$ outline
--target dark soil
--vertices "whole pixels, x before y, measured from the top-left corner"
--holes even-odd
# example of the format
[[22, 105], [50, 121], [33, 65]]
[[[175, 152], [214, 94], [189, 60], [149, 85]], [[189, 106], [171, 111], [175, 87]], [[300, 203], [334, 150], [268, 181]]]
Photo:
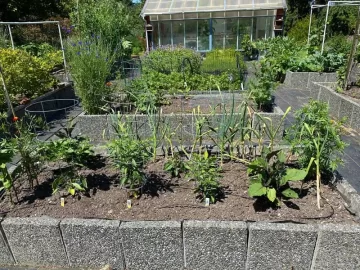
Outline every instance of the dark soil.
[[360, 87], [358, 86], [351, 86], [351, 88], [342, 92], [342, 94], [343, 94], [350, 97], [356, 102], [360, 104]]
[[[50, 169], [44, 170], [38, 177], [40, 184], [34, 191], [27, 189], [25, 185], [16, 188], [21, 191], [19, 195], [20, 203], [11, 206], [6, 196], [0, 202], [0, 215], [12, 217], [49, 216], [59, 218], [71, 217], [82, 218], [99, 218], [129, 220], [182, 220], [186, 219], [207, 220], [233, 220], [256, 221], [265, 220], [289, 222], [318, 223], [326, 222], [339, 223], [355, 223], [355, 218], [345, 209], [343, 201], [337, 191], [326, 185], [322, 187], [323, 195], [321, 211], [316, 208], [316, 191], [313, 183], [305, 183], [301, 198], [282, 202], [281, 208], [276, 209], [271, 207], [265, 200], [258, 200], [251, 198], [247, 195], [248, 179], [245, 166], [240, 163], [230, 162], [224, 164], [221, 182], [224, 189], [224, 199], [205, 208], [204, 202], [199, 201], [193, 191], [193, 183], [188, 181], [184, 177], [171, 179], [169, 175], [163, 171], [163, 159], [149, 164], [146, 170], [149, 180], [143, 191], [143, 195], [138, 199], [132, 199], [132, 208], [128, 209], [126, 203], [128, 198], [126, 191], [118, 186], [118, 173], [105, 159], [94, 167], [81, 170], [81, 174], [87, 177], [90, 192], [87, 196], [75, 197], [63, 195], [65, 199], [65, 207], [61, 207], [60, 202], [61, 194], [52, 195], [51, 184], [54, 172]], [[294, 188], [300, 188], [300, 182]]]
[[236, 94], [233, 102], [231, 94], [224, 94], [222, 98], [220, 95], [212, 95], [202, 94], [204, 95], [187, 96], [189, 97], [184, 96], [174, 97], [168, 99], [166, 104], [161, 107], [163, 113], [165, 114], [178, 113], [176, 114], [182, 113], [187, 114], [192, 113], [194, 109], [198, 112], [198, 108], [201, 114], [208, 114], [213, 112], [220, 113], [224, 111], [230, 112], [230, 111], [234, 103], [235, 112], [239, 112], [239, 107], [241, 104], [243, 99], [241, 95]]

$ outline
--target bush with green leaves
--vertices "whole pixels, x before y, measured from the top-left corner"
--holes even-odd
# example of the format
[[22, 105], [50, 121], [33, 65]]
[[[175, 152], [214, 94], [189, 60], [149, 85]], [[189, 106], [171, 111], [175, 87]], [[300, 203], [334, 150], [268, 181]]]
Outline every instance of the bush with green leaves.
[[79, 32], [81, 37], [100, 37], [104, 44], [112, 51], [116, 50], [116, 56], [120, 57], [130, 53], [131, 51], [129, 46], [118, 46], [124, 44], [130, 35], [137, 18], [131, 15], [131, 10], [120, 1], [112, 0], [104, 0], [100, 1], [92, 0], [87, 0], [85, 1], [79, 1], [79, 9], [71, 13], [71, 20], [76, 25], [75, 30]]
[[[303, 45], [307, 43], [310, 18], [311, 17], [307, 16], [298, 20], [297, 20], [293, 27], [288, 31], [287, 35], [288, 37], [293, 39], [300, 44], [304, 44]], [[312, 25], [316, 24], [316, 18], [313, 17], [312, 20]]]
[[3, 139], [3, 140], [0, 141], [0, 192], [4, 190], [6, 190], [5, 191], [9, 197], [11, 203], [13, 203], [12, 192], [13, 191], [18, 202], [18, 198], [16, 189], [13, 184], [13, 180], [11, 175], [7, 168], [7, 163], [11, 162], [13, 157], [15, 153], [15, 150], [13, 146], [7, 141]]
[[[155, 71], [161, 73], [166, 74], [170, 74], [173, 72], [183, 72], [200, 73], [200, 68], [202, 59], [201, 55], [197, 52], [191, 49], [184, 48], [180, 46], [163, 46], [151, 51], [147, 54], [141, 58], [142, 62], [143, 71], [146, 72], [150, 71], [151, 72]], [[190, 63], [186, 60], [183, 59], [189, 59]]]
[[165, 171], [170, 173], [171, 177], [180, 177], [180, 173], [183, 173], [187, 171], [187, 169], [184, 161], [181, 157], [179, 153], [174, 153], [171, 157], [167, 159], [167, 160], [164, 164], [164, 169]]
[[29, 42], [31, 43], [25, 44], [20, 46], [20, 49], [24, 50], [33, 56], [37, 57], [41, 59], [44, 66], [48, 68], [49, 72], [50, 71], [56, 67], [59, 67], [63, 65], [63, 55], [61, 50], [57, 50], [52, 46], [48, 43], [40, 43], [40, 44]]
[[49, 142], [46, 146], [45, 150], [45, 154], [48, 160], [53, 161], [63, 161], [69, 164], [79, 166], [83, 166], [93, 157], [94, 153], [92, 146], [89, 142], [89, 140], [80, 136], [79, 138], [63, 138]]
[[249, 197], [260, 197], [265, 196], [272, 203], [278, 206], [281, 206], [281, 198], [297, 198], [299, 197], [295, 190], [290, 187], [289, 182], [294, 181], [300, 181], [304, 180], [308, 173], [309, 167], [305, 170], [301, 169], [290, 168], [286, 166], [286, 156], [282, 150], [277, 150], [271, 152], [265, 149], [261, 157], [258, 157], [247, 165], [247, 172], [250, 177], [250, 185], [248, 191]]
[[102, 98], [108, 95], [112, 92], [112, 88], [107, 85], [115, 59], [115, 52], [101, 39], [94, 38], [82, 40], [78, 39], [69, 40], [66, 47], [66, 51], [72, 78], [74, 82], [75, 90], [76, 94], [80, 97], [84, 110], [90, 114], [97, 114], [102, 112], [102, 108], [105, 104]]
[[[316, 156], [316, 148], [314, 143], [313, 136], [320, 137], [319, 145], [324, 145], [324, 149], [321, 153], [319, 160], [322, 175], [326, 177], [332, 174], [343, 161], [341, 157], [347, 144], [341, 139], [342, 121], [336, 122], [331, 119], [329, 115], [329, 108], [328, 104], [320, 101], [311, 100], [307, 105], [295, 112], [295, 122], [287, 131], [287, 139], [291, 145], [293, 153], [298, 156], [298, 161], [301, 167], [304, 168], [308, 165], [311, 159]], [[309, 128], [315, 130], [312, 136], [305, 130], [305, 122]], [[310, 173], [310, 177], [315, 177], [315, 164], [313, 164]]]
[[275, 37], [275, 38], [264, 40], [258, 41], [254, 44], [258, 49], [262, 51], [266, 51], [264, 58], [260, 60], [261, 66], [271, 67], [270, 74], [272, 80], [277, 81], [281, 81], [283, 80], [287, 70], [288, 70], [292, 67], [292, 63], [299, 59], [300, 59], [307, 55], [307, 51], [305, 47], [297, 43], [294, 39], [286, 37]]
[[234, 49], [217, 49], [207, 53], [204, 59], [201, 64], [201, 71], [203, 72], [215, 74], [219, 74], [222, 72], [230, 71], [235, 72], [233, 71], [243, 74], [246, 69], [246, 66], [242, 54]]
[[117, 138], [111, 141], [108, 146], [110, 157], [115, 167], [120, 170], [120, 182], [121, 186], [128, 188], [131, 193], [130, 196], [138, 197], [140, 195], [138, 189], [144, 185], [146, 181], [146, 177], [144, 171], [143, 172], [144, 167], [151, 157], [151, 152], [149, 151], [147, 142], [136, 139], [129, 129], [128, 123], [124, 122], [119, 118], [116, 127]]
[[215, 203], [219, 198], [222, 192], [219, 180], [221, 176], [219, 167], [217, 163], [217, 158], [214, 156], [210, 156], [206, 150], [203, 154], [193, 154], [190, 160], [186, 163], [186, 167], [188, 171], [187, 176], [191, 180], [195, 182], [195, 188], [194, 192], [198, 194], [198, 196], [202, 201], [209, 197], [210, 203]]
[[[14, 49], [16, 50], [8, 49], [0, 49], [0, 61], [7, 89], [12, 99], [16, 97], [22, 97], [33, 98], [43, 94], [54, 85], [55, 79], [50, 75], [48, 66], [39, 58], [33, 56], [22, 50]], [[2, 89], [2, 82], [0, 79], [0, 86]]]

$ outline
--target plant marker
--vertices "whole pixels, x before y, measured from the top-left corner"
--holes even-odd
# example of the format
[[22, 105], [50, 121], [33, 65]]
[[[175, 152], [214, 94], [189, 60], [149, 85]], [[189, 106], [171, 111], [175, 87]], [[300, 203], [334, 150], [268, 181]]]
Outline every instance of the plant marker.
[[65, 202], [64, 198], [61, 198], [61, 206], [64, 207], [65, 203]]
[[129, 210], [132, 206], [131, 200], [127, 200], [127, 207]]
[[207, 208], [210, 204], [210, 199], [209, 198], [205, 198], [205, 205]]

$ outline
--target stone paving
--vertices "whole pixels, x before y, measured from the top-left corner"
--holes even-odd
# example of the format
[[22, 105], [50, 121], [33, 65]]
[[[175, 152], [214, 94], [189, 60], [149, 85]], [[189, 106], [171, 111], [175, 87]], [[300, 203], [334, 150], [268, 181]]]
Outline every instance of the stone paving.
[[[360, 173], [360, 135], [353, 131], [348, 130], [342, 137], [345, 142], [349, 144], [349, 145], [346, 149], [343, 157], [344, 161], [344, 165], [339, 167], [338, 171], [342, 177], [346, 179], [359, 193], [360, 191], [360, 181], [359, 177]], [[283, 85], [279, 86], [274, 95], [276, 105], [280, 107], [284, 112], [290, 105], [292, 109], [288, 115], [285, 124], [285, 128], [291, 125], [294, 120], [294, 112], [299, 109], [310, 100], [310, 91], [302, 89], [292, 89]]]

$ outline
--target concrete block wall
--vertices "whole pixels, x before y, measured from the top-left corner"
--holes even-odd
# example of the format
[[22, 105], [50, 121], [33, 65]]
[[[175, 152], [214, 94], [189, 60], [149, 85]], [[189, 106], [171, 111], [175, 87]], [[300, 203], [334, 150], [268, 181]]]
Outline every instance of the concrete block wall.
[[337, 78], [337, 74], [335, 73], [330, 73], [308, 72], [297, 72], [287, 71], [284, 83], [287, 86], [294, 88], [302, 89], [306, 87], [307, 88], [309, 88], [312, 82], [336, 82]]
[[[83, 113], [77, 117], [77, 126], [79, 129], [80, 133], [90, 138], [90, 140], [97, 143], [101, 143], [108, 139], [114, 138], [115, 136], [112, 126], [117, 115], [87, 115]], [[192, 144], [193, 142], [196, 131], [195, 126], [196, 120], [193, 114], [183, 113], [185, 114], [165, 114], [161, 115], [160, 122], [170, 126], [170, 130], [176, 131], [177, 136], [177, 140], [180, 140], [184, 144]], [[137, 133], [143, 138], [151, 136], [151, 128], [149, 124], [149, 117], [146, 115], [125, 115], [123, 119], [131, 123], [133, 130], [137, 130]], [[284, 113], [279, 107], [275, 107], [273, 113], [266, 113], [260, 112], [254, 115], [253, 128], [259, 127], [259, 116], [270, 118], [274, 126], [278, 125], [280, 123]], [[208, 114], [204, 114], [200, 116], [205, 118], [211, 123], [218, 124], [222, 117], [222, 114], [218, 114], [212, 115]], [[284, 129], [284, 125], [282, 125], [278, 133], [277, 139], [280, 140]], [[206, 133], [208, 129], [205, 124], [203, 132]], [[240, 117], [240, 114], [236, 114], [235, 117]], [[211, 141], [208, 136], [205, 140]]]
[[249, 223], [238, 221], [139, 221], [125, 222], [114, 220], [65, 219], [61, 220], [47, 217], [37, 218], [7, 218], [0, 223], [0, 266], [12, 265], [40, 267], [53, 267], [100, 268], [107, 264], [118, 270], [157, 269], [161, 270], [174, 269], [206, 269], [210, 270], [243, 269], [247, 270], [254, 269], [324, 269], [328, 270], [349, 269], [360, 269], [360, 258], [358, 248], [360, 244], [360, 225], [321, 224], [317, 225], [286, 223], [271, 223], [259, 222]]
[[335, 85], [332, 83], [322, 83], [312, 82], [309, 88], [311, 97], [317, 100], [325, 102], [329, 104], [329, 111], [332, 117], [339, 119], [344, 119], [347, 126], [359, 132], [360, 132], [360, 102], [355, 101], [350, 98], [343, 95], [335, 92]]

